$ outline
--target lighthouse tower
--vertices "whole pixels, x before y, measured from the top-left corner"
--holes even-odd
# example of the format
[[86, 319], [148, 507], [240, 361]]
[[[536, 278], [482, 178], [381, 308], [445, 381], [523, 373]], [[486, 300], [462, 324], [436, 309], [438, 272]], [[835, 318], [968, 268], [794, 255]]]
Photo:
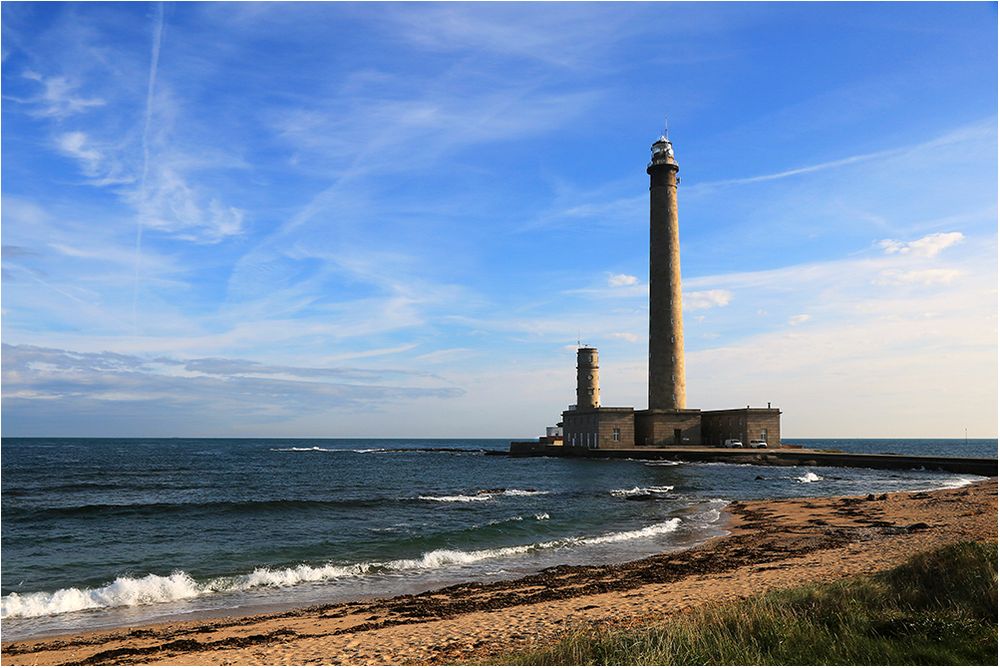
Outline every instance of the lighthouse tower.
[[648, 405], [650, 409], [684, 409], [686, 405], [686, 393], [678, 215], [677, 201], [678, 165], [675, 159], [672, 144], [666, 136], [661, 136], [653, 143], [651, 160], [646, 170], [650, 177], [650, 247]]
[[577, 402], [562, 412], [563, 444], [558, 446], [532, 442], [512, 443], [511, 453], [582, 454], [591, 449], [618, 451], [618, 456], [627, 456], [637, 446], [721, 446], [733, 440], [771, 447], [780, 445], [780, 409], [751, 407], [705, 411], [687, 407], [678, 214], [678, 166], [671, 141], [665, 131], [651, 146], [652, 155], [646, 169], [649, 178], [650, 206], [648, 408], [602, 406], [600, 397], [598, 355], [597, 348], [577, 346]]
[[701, 444], [701, 410], [686, 408], [686, 391], [678, 213], [678, 165], [671, 142], [664, 133], [651, 146], [651, 158], [646, 170], [649, 176], [650, 206], [649, 338], [648, 377], [648, 409], [636, 412], [635, 433], [637, 445]]

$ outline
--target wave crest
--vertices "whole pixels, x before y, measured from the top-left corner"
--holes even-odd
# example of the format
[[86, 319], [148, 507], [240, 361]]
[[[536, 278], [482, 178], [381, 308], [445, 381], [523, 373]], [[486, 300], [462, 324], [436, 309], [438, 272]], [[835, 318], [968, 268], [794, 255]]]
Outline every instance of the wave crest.
[[548, 491], [514, 489], [493, 489], [491, 490], [481, 490], [473, 494], [460, 494], [436, 496], [432, 495], [420, 495], [419, 500], [449, 503], [465, 503], [490, 500], [498, 496], [532, 496], [549, 494]]
[[[651, 526], [589, 537], [571, 537], [535, 543], [474, 550], [440, 549], [427, 552], [414, 559], [400, 559], [384, 562], [364, 562], [348, 565], [330, 563], [318, 566], [305, 564], [284, 568], [258, 568], [248, 574], [216, 578], [200, 584], [184, 571], [177, 571], [168, 576], [150, 574], [140, 578], [121, 577], [102, 587], [85, 589], [73, 588], [61, 589], [53, 593], [39, 592], [24, 594], [12, 593], [0, 598], [0, 618], [36, 617], [102, 608], [127, 607], [192, 599], [206, 594], [239, 592], [251, 589], [288, 587], [304, 583], [359, 577], [381, 572], [424, 570], [471, 564], [491, 559], [515, 556], [543, 550], [582, 545], [593, 545], [648, 538], [676, 531], [683, 521], [679, 518], [674, 518]], [[535, 516], [538, 520], [547, 519], [547, 512]]]
[[344, 452], [347, 450], [322, 448], [318, 446], [311, 447], [300, 447], [278, 448], [270, 448], [269, 450], [273, 452]]
[[618, 542], [651, 537], [676, 531], [682, 523], [681, 518], [673, 518], [661, 523], [634, 530], [610, 533], [595, 537], [579, 539], [580, 543], [585, 545]]
[[612, 496], [623, 498], [653, 498], [659, 495], [666, 494], [675, 488], [671, 485], [665, 485], [667, 486], [634, 487], [630, 489], [614, 489], [609, 492]]
[[3, 596], [0, 606], [0, 617], [33, 617], [98, 608], [132, 606], [180, 600], [196, 597], [204, 591], [187, 573], [179, 571], [165, 577], [152, 574], [139, 578], [120, 577], [105, 586], [89, 589], [68, 588], [58, 590], [52, 593], [39, 592], [22, 595], [15, 593]]

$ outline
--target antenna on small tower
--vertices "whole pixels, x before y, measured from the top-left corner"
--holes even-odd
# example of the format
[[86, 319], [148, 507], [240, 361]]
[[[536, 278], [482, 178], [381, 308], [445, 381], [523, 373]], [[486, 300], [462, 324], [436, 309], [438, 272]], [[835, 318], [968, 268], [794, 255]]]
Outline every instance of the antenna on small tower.
[[664, 120], [664, 127], [663, 136], [669, 139], [669, 126], [668, 117], [665, 113]]

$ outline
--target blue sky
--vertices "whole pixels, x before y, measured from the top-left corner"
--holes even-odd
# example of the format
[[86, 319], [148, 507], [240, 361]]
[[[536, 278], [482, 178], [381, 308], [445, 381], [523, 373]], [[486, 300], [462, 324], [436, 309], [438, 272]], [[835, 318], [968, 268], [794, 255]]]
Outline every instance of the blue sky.
[[997, 9], [995, 4], [324, 4], [4, 4], [2, 10], [3, 435], [516, 437], [541, 433], [574, 398], [576, 338], [600, 348], [603, 404], [644, 407], [648, 268], [647, 154], [667, 115], [681, 170], [680, 205], [689, 405], [708, 409], [774, 402], [788, 437], [997, 436]]

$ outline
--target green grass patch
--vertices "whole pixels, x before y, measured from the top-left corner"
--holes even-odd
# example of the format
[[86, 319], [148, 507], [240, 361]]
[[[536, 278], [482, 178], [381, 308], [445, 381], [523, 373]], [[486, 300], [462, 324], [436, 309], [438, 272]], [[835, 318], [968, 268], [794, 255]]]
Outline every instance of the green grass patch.
[[964, 542], [917, 556], [899, 567], [871, 576], [777, 591], [726, 604], [711, 605], [671, 617], [658, 624], [624, 630], [583, 630], [572, 633], [553, 645], [495, 658], [491, 663], [515, 665], [829, 665], [922, 665], [933, 664], [996, 665], [997, 653], [997, 543]]

